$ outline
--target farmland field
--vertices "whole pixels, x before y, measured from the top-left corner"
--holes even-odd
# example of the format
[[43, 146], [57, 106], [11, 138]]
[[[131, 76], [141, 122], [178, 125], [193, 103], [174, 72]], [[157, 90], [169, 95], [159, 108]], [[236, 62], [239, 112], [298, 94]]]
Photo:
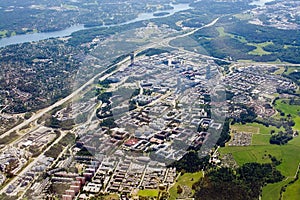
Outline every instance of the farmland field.
[[300, 189], [299, 191], [300, 185], [300, 180], [298, 179], [297, 181], [292, 184], [287, 187], [285, 192], [283, 194], [283, 199], [285, 200], [294, 199], [298, 199], [300, 196]]
[[[300, 160], [300, 137], [296, 137], [291, 141], [287, 144], [282, 146], [276, 145], [267, 144], [246, 146], [247, 147], [224, 147], [219, 149], [221, 156], [225, 154], [231, 153], [236, 161], [240, 166], [246, 163], [250, 162], [267, 163], [271, 162], [268, 156], [269, 154], [276, 157], [277, 159], [283, 161], [277, 168], [290, 181], [294, 177], [298, 167]], [[278, 183], [268, 185], [264, 187], [263, 192], [262, 200], [273, 199], [278, 199], [279, 194], [281, 187], [288, 183], [287, 181], [283, 181]], [[300, 183], [296, 182], [294, 187], [292, 185], [287, 189], [287, 193], [286, 195], [290, 196], [297, 195], [295, 190], [293, 188], [298, 186]], [[263, 143], [264, 138], [260, 138], [259, 141]], [[261, 137], [265, 135], [256, 135]]]

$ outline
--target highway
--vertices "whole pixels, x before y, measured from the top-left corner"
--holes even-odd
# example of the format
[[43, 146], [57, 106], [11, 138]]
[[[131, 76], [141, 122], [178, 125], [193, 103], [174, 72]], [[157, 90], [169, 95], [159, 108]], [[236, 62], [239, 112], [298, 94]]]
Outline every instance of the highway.
[[[97, 74], [80, 87], [74, 91], [66, 97], [43, 109], [39, 110], [37, 113], [33, 114], [31, 118], [25, 120], [20, 124], [11, 129], [0, 136], [0, 140], [6, 136], [7, 136], [13, 132], [21, 129], [31, 123], [36, 121], [41, 117], [55, 108], [71, 100], [78, 95], [97, 80], [103, 81], [104, 80], [120, 69], [121, 68], [117, 68], [108, 74], [107, 72], [115, 67], [126, 63], [130, 61], [130, 57], [128, 56], [122, 60], [103, 71]], [[172, 40], [189, 36], [202, 29], [213, 26], [216, 24], [219, 19], [218, 17], [209, 23], [199, 28], [193, 29], [189, 31], [176, 36], [170, 37], [165, 38], [154, 41], [151, 43], [143, 46], [136, 50], [135, 51], [136, 54], [153, 47], [161, 46], [168, 47], [177, 48], [169, 44]], [[12, 180], [0, 191], [0, 193], [4, 193], [10, 185], [12, 185], [18, 178], [23, 176], [32, 166], [34, 166], [47, 150], [48, 150], [63, 137], [66, 133], [62, 133], [60, 137], [54, 142], [44, 151], [36, 158], [26, 167]], [[255, 62], [243, 63], [235, 62], [217, 58], [210, 56], [197, 53], [198, 55], [208, 59], [219, 60], [229, 62], [233, 64], [230, 70], [232, 70], [237, 64], [241, 65], [252, 64]], [[162, 99], [167, 97], [171, 93], [167, 93], [157, 100], [158, 101]], [[271, 65], [282, 66], [287, 64], [272, 64], [260, 63], [266, 65]], [[89, 118], [88, 122], [91, 122], [92, 118], [96, 111], [96, 109]], [[20, 137], [22, 137], [32, 131], [28, 131]], [[300, 66], [298, 65], [289, 64], [289, 66]], [[186, 51], [188, 50], [181, 49], [180, 50]], [[194, 51], [190, 53], [195, 53]]]
[[[119, 69], [115, 70], [111, 73], [104, 75], [107, 71], [114, 67], [122, 64], [130, 60], [129, 56], [119, 62], [93, 77], [79, 88], [77, 89], [72, 93], [66, 97], [49, 106], [45, 108], [40, 110], [31, 117], [31, 118], [24, 121], [20, 124], [11, 129], [0, 136], [0, 139], [3, 138], [11, 133], [20, 129], [32, 122], [38, 119], [48, 112], [57, 107], [65, 103], [73, 98], [79, 94], [85, 88], [90, 85], [97, 79], [101, 77], [102, 81], [103, 80], [108, 77], [112, 74]], [[199, 28], [190, 31], [181, 35], [176, 36], [168, 38], [163, 39], [158, 43], [160, 44], [164, 45], [165, 43], [168, 46], [169, 41], [182, 37], [185, 37], [190, 35], [201, 29], [212, 26], [220, 19], [218, 17], [211, 22]], [[156, 42], [146, 45], [135, 51], [135, 53], [138, 53], [150, 48], [157, 46]], [[214, 58], [209, 56], [208, 56], [210, 58]]]
[[[121, 68], [117, 68], [113, 71], [107, 74], [107, 72], [116, 66], [118, 66], [130, 61], [130, 57], [128, 56], [124, 58], [124, 59], [108, 68], [100, 73], [99, 73], [93, 77], [88, 81], [69, 95], [66, 97], [47, 107], [38, 111], [38, 112], [32, 115], [32, 117], [24, 121], [20, 124], [11, 129], [0, 136], [0, 139], [3, 138], [13, 132], [21, 129], [31, 123], [37, 120], [45, 114], [55, 108], [71, 100], [82, 92], [86, 88], [94, 83], [94, 81], [98, 79], [101, 81], [105, 80], [106, 78], [110, 76]], [[219, 18], [217, 18], [210, 23], [200, 28], [192, 30], [186, 33], [172, 37], [161, 39], [161, 41], [153, 42], [142, 47], [135, 51], [136, 54], [141, 52], [147, 49], [157, 46], [160, 44], [169, 46], [169, 42], [174, 39], [188, 36], [194, 33], [202, 28], [208, 27], [213, 25], [217, 22]], [[22, 171], [18, 173], [16, 177], [9, 182], [5, 187], [1, 189], [0, 193], [4, 193], [10, 185], [11, 185], [20, 177], [24, 176], [27, 171], [38, 162], [38, 161], [44, 154], [48, 150], [66, 134], [62, 134], [59, 138], [28, 165]], [[18, 141], [27, 134], [32, 131], [28, 131], [28, 132], [24, 134], [16, 140]], [[5, 150], [6, 148], [2, 149]]]
[[11, 133], [20, 129], [32, 122], [38, 119], [48, 112], [55, 108], [56, 107], [61, 105], [65, 103], [73, 98], [81, 92], [85, 88], [93, 83], [97, 78], [102, 77], [102, 79], [104, 79], [111, 75], [111, 73], [109, 74], [104, 75], [106, 72], [117, 65], [119, 65], [127, 61], [129, 61], [129, 57], [126, 57], [125, 59], [107, 69], [102, 72], [98, 74], [92, 78], [87, 82], [68, 96], [58, 101], [50, 106], [43, 109], [34, 114], [30, 119], [24, 121], [20, 124], [16, 126], [8, 131], [4, 133], [0, 136], [0, 139], [10, 134]]
[[[8, 131], [0, 135], [0, 139], [3, 138], [11, 133], [20, 129], [32, 122], [38, 119], [48, 112], [52, 110], [52, 109], [65, 103], [73, 98], [79, 94], [85, 88], [90, 85], [97, 79], [101, 77], [102, 81], [103, 80], [108, 77], [113, 73], [114, 73], [119, 70], [117, 69], [112, 72], [112, 73], [104, 75], [107, 71], [114, 67], [122, 64], [130, 60], [129, 56], [119, 62], [93, 77], [79, 88], [77, 89], [72, 93], [66, 97], [49, 106], [45, 108], [40, 110], [31, 117], [31, 118], [24, 121], [20, 124], [16, 126]], [[179, 35], [167, 38], [162, 39], [159, 41], [154, 41], [153, 43], [146, 45], [135, 51], [135, 53], [138, 53], [150, 48], [157, 46], [165, 46], [174, 47], [169, 45], [170, 41], [178, 38], [185, 37], [191, 35], [197, 31], [202, 29], [205, 28], [210, 27], [216, 24], [219, 19], [219, 17], [218, 17], [211, 22], [199, 28], [194, 29], [186, 33]], [[197, 53], [200, 55], [200, 56], [211, 59], [215, 60], [219, 60], [229, 62], [228, 60], [217, 58], [210, 56]], [[284, 63], [276, 64], [260, 63], [262, 64], [267, 65], [285, 66], [288, 65]], [[250, 63], [260, 64], [256, 62], [241, 62], [243, 63], [238, 62], [239, 64], [243, 65], [252, 64]], [[299, 64], [288, 64], [290, 66], [300, 66]], [[238, 63], [236, 62], [231, 62], [236, 64]]]

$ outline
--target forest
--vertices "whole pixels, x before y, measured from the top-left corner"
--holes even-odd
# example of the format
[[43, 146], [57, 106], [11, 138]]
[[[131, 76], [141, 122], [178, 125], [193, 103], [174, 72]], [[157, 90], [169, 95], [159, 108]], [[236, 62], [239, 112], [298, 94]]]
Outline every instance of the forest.
[[[208, 53], [209, 55], [220, 58], [229, 58], [235, 60], [251, 60], [259, 62], [270, 62], [278, 60], [291, 63], [300, 63], [299, 52], [300, 54], [300, 40], [298, 36], [300, 34], [299, 30], [286, 30], [278, 29], [273, 27], [261, 26], [248, 23], [246, 20], [242, 20], [232, 17], [223, 17], [217, 24], [217, 26], [199, 30], [193, 35], [193, 39], [197, 41]], [[250, 53], [258, 47], [255, 46], [266, 43], [266, 45], [261, 48], [266, 51], [260, 55]], [[224, 29], [224, 35], [219, 32], [220, 28]]]
[[263, 164], [255, 163], [247, 163], [237, 169], [233, 169], [224, 167], [213, 169], [207, 172], [204, 178], [201, 178], [198, 182], [193, 185], [193, 189], [195, 190], [194, 199], [221, 200], [249, 200], [258, 199], [262, 192], [261, 188], [268, 183], [274, 183], [283, 180], [284, 176], [275, 168], [278, 163], [274, 162], [272, 163]]

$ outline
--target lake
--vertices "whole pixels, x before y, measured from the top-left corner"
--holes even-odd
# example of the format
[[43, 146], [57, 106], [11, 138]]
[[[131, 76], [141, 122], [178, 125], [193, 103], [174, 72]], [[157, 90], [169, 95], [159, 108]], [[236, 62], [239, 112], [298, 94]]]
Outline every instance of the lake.
[[[46, 32], [32, 33], [30, 34], [18, 35], [6, 38], [0, 39], [0, 47], [3, 47], [14, 44], [18, 44], [28, 42], [32, 42], [51, 38], [64, 37], [71, 35], [73, 32], [77, 32], [77, 31], [86, 29], [83, 24], [78, 24], [65, 29], [60, 31]], [[148, 13], [142, 13], [138, 15], [138, 17], [132, 20], [128, 21], [124, 23], [117, 24], [105, 26], [105, 25], [101, 27], [110, 27], [128, 24], [141, 21], [148, 20], [156, 18], [160, 18], [170, 16], [178, 12], [190, 9], [189, 4], [172, 4], [170, 5], [174, 8], [173, 9]], [[168, 14], [163, 16], [155, 16], [155, 14], [160, 12], [168, 12]]]

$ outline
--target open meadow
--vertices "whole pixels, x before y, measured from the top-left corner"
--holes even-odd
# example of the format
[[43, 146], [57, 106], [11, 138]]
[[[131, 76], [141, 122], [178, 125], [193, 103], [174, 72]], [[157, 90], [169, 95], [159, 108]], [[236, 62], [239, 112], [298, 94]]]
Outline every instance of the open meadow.
[[[270, 163], [271, 161], [269, 157], [269, 154], [276, 157], [279, 160], [281, 160], [281, 164], [276, 168], [287, 178], [283, 181], [278, 183], [270, 184], [266, 185], [263, 190], [262, 200], [277, 199], [279, 198], [281, 188], [288, 183], [293, 179], [297, 171], [300, 160], [300, 136], [296, 137], [287, 144], [282, 146], [276, 145], [272, 145], [268, 142], [271, 135], [270, 133], [271, 129], [276, 131], [283, 130], [282, 127], [279, 129], [275, 127], [271, 126], [267, 127], [263, 125], [255, 123], [252, 123], [244, 125], [239, 124], [231, 126], [231, 130], [242, 131], [252, 133], [252, 141], [250, 146], [227, 146], [219, 149], [221, 156], [225, 154], [231, 153], [236, 162], [241, 166], [246, 163], [252, 162], [265, 163]], [[299, 188], [300, 181], [296, 181], [295, 183], [287, 187], [286, 193], [285, 191], [282, 199], [294, 199], [289, 197], [294, 197], [298, 195], [299, 191], [293, 188]], [[295, 114], [298, 110], [289, 109], [284, 105], [280, 105], [280, 108], [286, 112], [291, 114]]]

